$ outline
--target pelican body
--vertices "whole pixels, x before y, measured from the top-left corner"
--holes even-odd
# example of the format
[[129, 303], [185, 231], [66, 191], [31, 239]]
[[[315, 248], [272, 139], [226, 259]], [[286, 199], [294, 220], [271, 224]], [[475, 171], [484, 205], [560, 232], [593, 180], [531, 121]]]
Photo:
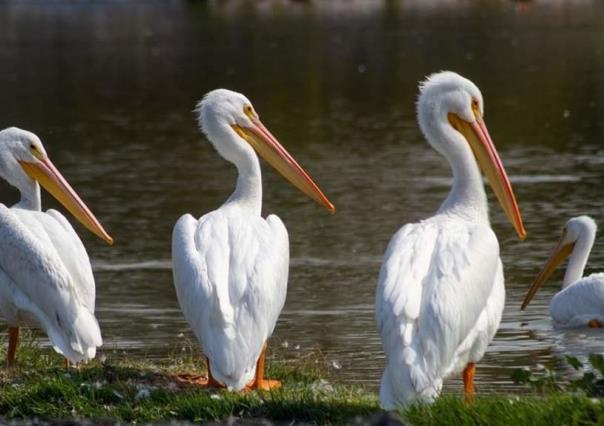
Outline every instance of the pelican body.
[[569, 259], [561, 289], [552, 299], [550, 305], [550, 313], [556, 327], [602, 327], [604, 323], [604, 273], [596, 273], [583, 277], [584, 270], [595, 239], [597, 228], [595, 221], [589, 216], [578, 216], [570, 219], [564, 227], [561, 238], [543, 269], [536, 278], [529, 289], [521, 307], [524, 311], [536, 293], [556, 269], [567, 257]]
[[286, 298], [289, 263], [289, 243], [287, 231], [282, 221], [275, 215], [270, 215], [265, 219], [261, 216], [262, 200], [261, 170], [256, 151], [297, 187], [330, 210], [334, 208], [313, 181], [261, 122], [249, 100], [241, 94], [223, 89], [217, 89], [207, 94], [198, 105], [200, 127], [220, 155], [237, 167], [238, 175], [236, 189], [222, 206], [198, 219], [189, 214], [182, 216], [173, 229], [172, 249], [174, 282], [178, 299], [184, 315], [200, 343], [208, 362], [208, 386], [224, 386], [231, 390], [240, 390], [246, 387], [265, 389], [278, 386], [278, 382], [265, 379], [263, 374], [266, 342], [272, 333]]
[[380, 402], [385, 409], [394, 409], [419, 401], [430, 402], [439, 395], [445, 378], [463, 372], [466, 397], [471, 398], [474, 391], [473, 382], [475, 367], [495, 334], [501, 319], [505, 296], [504, 279], [497, 238], [490, 226], [487, 201], [477, 160], [488, 179], [504, 210], [522, 239], [526, 235], [512, 189], [483, 119], [483, 99], [480, 91], [472, 82], [451, 71], [431, 75], [421, 86], [417, 108], [419, 125], [428, 142], [447, 159], [453, 172], [453, 184], [448, 196], [434, 216], [420, 222], [404, 225], [392, 238], [387, 248], [379, 276], [376, 298], [376, 319], [387, 361], [380, 388]]
[[41, 210], [40, 184], [68, 209], [84, 226], [109, 243], [113, 241], [94, 216], [52, 163], [38, 137], [32, 133], [14, 127], [0, 131], [0, 175], [20, 191], [20, 201], [11, 207], [0, 203], [0, 312], [9, 326], [9, 347], [7, 361], [10, 366], [14, 363], [20, 326], [40, 327], [45, 331], [54, 349], [72, 363], [89, 360], [95, 356], [97, 347], [102, 345], [101, 333], [95, 315], [95, 284], [88, 255], [81, 241], [71, 225], [61, 213], [52, 209], [45, 212]]

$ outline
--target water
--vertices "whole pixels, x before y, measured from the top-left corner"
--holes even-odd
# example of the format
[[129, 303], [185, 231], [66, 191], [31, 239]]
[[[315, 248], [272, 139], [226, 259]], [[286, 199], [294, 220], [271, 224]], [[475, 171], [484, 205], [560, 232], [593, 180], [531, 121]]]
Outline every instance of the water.
[[[477, 371], [479, 391], [519, 391], [509, 378], [514, 368], [547, 364], [569, 379], [563, 355], [604, 351], [600, 330], [559, 331], [553, 329], [547, 306], [559, 283], [561, 272], [538, 295], [525, 313], [518, 312], [524, 293], [559, 236], [560, 228], [571, 215], [589, 214], [602, 223], [604, 71], [602, 39], [604, 6], [597, 2], [467, 2], [463, 1], [313, 2], [266, 1], [174, 2], [136, 1], [80, 2], [6, 1], [0, 4], [0, 127], [16, 125], [40, 134], [53, 160], [117, 240], [111, 248], [77, 225], [95, 266], [98, 314], [105, 340], [104, 351], [125, 351], [132, 357], [166, 358], [194, 340], [177, 306], [170, 269], [171, 226], [185, 211], [200, 215], [220, 205], [234, 187], [235, 169], [220, 159], [198, 132], [192, 111], [197, 100], [210, 89], [224, 86], [247, 93], [269, 128], [320, 183], [339, 211], [331, 217], [263, 164], [265, 188], [264, 211], [277, 213], [289, 228], [292, 261], [287, 302], [271, 345], [279, 358], [293, 358], [320, 351], [331, 366], [332, 379], [376, 388], [384, 361], [373, 318], [374, 291], [382, 254], [391, 235], [403, 224], [431, 215], [446, 195], [451, 178], [445, 163], [423, 140], [416, 125], [414, 107], [418, 81], [431, 72], [450, 68], [474, 80], [484, 92], [488, 127], [512, 179], [530, 237], [520, 243], [490, 193], [493, 225], [501, 243], [507, 281], [506, 308], [500, 330]], [[588, 265], [588, 274], [604, 267], [603, 240], [598, 238]], [[3, 183], [0, 198], [9, 204], [15, 200], [16, 192]], [[46, 195], [45, 206], [57, 206]]]

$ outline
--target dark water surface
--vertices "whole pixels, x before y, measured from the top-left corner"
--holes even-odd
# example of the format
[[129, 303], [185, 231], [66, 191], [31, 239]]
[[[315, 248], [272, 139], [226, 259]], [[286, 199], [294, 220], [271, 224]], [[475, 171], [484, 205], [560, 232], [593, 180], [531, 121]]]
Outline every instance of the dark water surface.
[[[595, 1], [375, 1], [291, 2], [283, 0], [211, 2], [160, 1], [0, 1], [0, 127], [15, 125], [40, 134], [53, 160], [117, 240], [111, 248], [77, 225], [93, 261], [97, 279], [98, 315], [105, 340], [104, 351], [125, 350], [132, 356], [163, 358], [184, 347], [192, 337], [178, 308], [170, 270], [170, 240], [173, 223], [186, 211], [198, 216], [219, 206], [234, 187], [235, 171], [202, 139], [191, 112], [197, 100], [210, 89], [224, 86], [247, 94], [269, 128], [318, 181], [339, 210], [331, 217], [263, 164], [265, 187], [264, 211], [277, 213], [289, 228], [292, 260], [288, 297], [273, 340], [278, 357], [297, 357], [320, 349], [336, 380], [377, 386], [384, 359], [373, 318], [374, 292], [382, 254], [391, 235], [404, 223], [432, 215], [446, 195], [451, 178], [445, 162], [423, 141], [416, 124], [414, 106], [418, 81], [431, 72], [450, 68], [476, 81], [485, 96], [486, 121], [513, 182], [530, 237], [521, 244], [497, 204], [491, 202], [493, 225], [501, 241], [506, 276], [507, 302], [501, 329], [479, 367], [477, 378], [480, 391], [516, 390], [509, 376], [515, 367], [546, 364], [568, 377], [563, 355], [604, 351], [604, 336], [600, 330], [554, 331], [546, 307], [559, 286], [560, 272], [523, 314], [518, 310], [524, 292], [556, 241], [562, 225], [572, 215], [589, 214], [602, 223], [604, 171], [604, 5]], [[586, 272], [604, 268], [603, 240], [598, 238]], [[3, 183], [0, 200], [12, 204], [17, 193]], [[44, 195], [45, 206], [56, 205]]]

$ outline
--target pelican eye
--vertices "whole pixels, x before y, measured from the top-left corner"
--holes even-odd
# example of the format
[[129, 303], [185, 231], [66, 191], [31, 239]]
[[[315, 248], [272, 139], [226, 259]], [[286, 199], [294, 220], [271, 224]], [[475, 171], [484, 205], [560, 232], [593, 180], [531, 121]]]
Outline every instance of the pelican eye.
[[244, 108], [244, 113], [251, 119], [255, 118], [255, 115], [252, 107], [250, 106], [252, 105], [245, 105]]
[[471, 106], [472, 111], [475, 117], [478, 118], [481, 116], [481, 113], [478, 100], [474, 99], [472, 99]]
[[35, 144], [31, 143], [29, 146], [30, 151], [35, 158], [41, 159], [42, 155], [41, 151], [40, 150]]

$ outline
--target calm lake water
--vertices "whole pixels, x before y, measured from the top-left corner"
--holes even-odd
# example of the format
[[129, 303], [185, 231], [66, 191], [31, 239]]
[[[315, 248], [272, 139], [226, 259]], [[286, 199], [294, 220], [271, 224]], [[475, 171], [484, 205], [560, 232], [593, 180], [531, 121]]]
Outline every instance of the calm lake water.
[[[289, 228], [292, 260], [287, 303], [274, 333], [273, 352], [279, 358], [293, 358], [321, 351], [335, 380], [377, 386], [384, 360], [373, 317], [374, 292], [381, 259], [389, 238], [401, 225], [433, 214], [447, 193], [451, 177], [445, 162], [424, 142], [416, 124], [414, 107], [418, 81], [431, 72], [450, 68], [474, 80], [484, 93], [488, 126], [513, 183], [530, 237], [520, 243], [490, 193], [493, 225], [502, 245], [508, 299], [501, 328], [477, 372], [479, 392], [517, 391], [509, 375], [517, 367], [545, 364], [570, 377], [563, 355], [604, 351], [604, 334], [601, 330], [554, 331], [548, 312], [549, 299], [559, 288], [561, 273], [539, 293], [525, 313], [518, 311], [522, 297], [558, 238], [563, 223], [574, 214], [589, 214], [602, 224], [604, 169], [604, 4], [594, 1], [351, 1], [213, 1], [22, 1], [0, 1], [0, 128], [14, 125], [34, 131], [44, 142], [51, 157], [117, 241], [111, 248], [77, 225], [93, 262], [97, 281], [97, 305], [107, 353], [126, 351], [129, 356], [161, 359], [181, 350], [193, 340], [176, 301], [170, 267], [170, 241], [173, 224], [185, 211], [199, 216], [219, 206], [233, 188], [236, 170], [217, 155], [197, 130], [192, 109], [202, 95], [216, 86], [242, 91], [253, 101], [265, 124], [312, 174], [339, 209], [331, 217], [263, 163], [265, 189], [264, 212], [278, 214]], [[604, 269], [604, 238], [598, 238], [586, 272]], [[16, 201], [16, 192], [5, 184], [0, 187], [0, 199], [7, 204]], [[44, 194], [45, 206], [57, 205]], [[458, 389], [459, 379], [447, 385]]]

